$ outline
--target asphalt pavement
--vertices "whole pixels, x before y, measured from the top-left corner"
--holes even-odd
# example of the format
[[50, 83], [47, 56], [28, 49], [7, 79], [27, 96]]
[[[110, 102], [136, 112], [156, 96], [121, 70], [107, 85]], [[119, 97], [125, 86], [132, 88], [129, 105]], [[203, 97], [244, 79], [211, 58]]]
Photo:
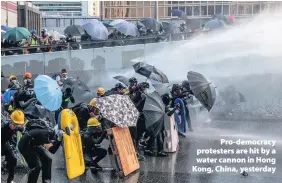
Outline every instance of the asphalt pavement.
[[[86, 183], [94, 182], [101, 183], [113, 183], [117, 182], [134, 183], [199, 183], [225, 183], [229, 182], [236, 183], [282, 183], [282, 158], [281, 154], [282, 146], [282, 137], [281, 133], [282, 127], [282, 122], [267, 122], [259, 121], [255, 122], [239, 121], [211, 121], [194, 124], [194, 131], [189, 133], [188, 138], [180, 138], [179, 149], [176, 153], [172, 153], [169, 157], [146, 157], [146, 161], [140, 162], [140, 170], [136, 173], [125, 178], [121, 178], [113, 171], [107, 170], [94, 174], [89, 171], [80, 177], [73, 180], [68, 180], [65, 174], [61, 149], [53, 156], [52, 183], [63, 183], [68, 182], [75, 183], [79, 182]], [[239, 154], [234, 155], [226, 154], [222, 155], [218, 154], [205, 154], [197, 155], [202, 149], [232, 149], [235, 151], [238, 149], [247, 149], [251, 147], [254, 148], [276, 149], [276, 154], [269, 154], [268, 156], [255, 154]], [[246, 146], [234, 144], [232, 145], [221, 145], [221, 139], [230, 140], [235, 142], [239, 139], [244, 140], [276, 140], [275, 146]], [[228, 163], [224, 164], [219, 162], [220, 158], [230, 159], [236, 157], [242, 159], [254, 158], [258, 157], [267, 158], [271, 160], [275, 159], [275, 162], [261, 163]], [[240, 168], [245, 167], [266, 167], [276, 168], [274, 173], [254, 172], [250, 170], [246, 171], [248, 175], [244, 176], [240, 174]], [[20, 168], [17, 170], [15, 183], [26, 182], [26, 174], [27, 170]], [[108, 156], [99, 164], [103, 167], [115, 167], [111, 160], [110, 156]], [[197, 163], [196, 158], [216, 158], [217, 162]], [[219, 172], [220, 167], [233, 167], [239, 172]], [[214, 171], [210, 173], [196, 170], [199, 167], [209, 168]], [[107, 140], [105, 140], [101, 146], [108, 147]], [[197, 168], [193, 170], [193, 166], [197, 166]], [[1, 182], [4, 182], [4, 177]]]

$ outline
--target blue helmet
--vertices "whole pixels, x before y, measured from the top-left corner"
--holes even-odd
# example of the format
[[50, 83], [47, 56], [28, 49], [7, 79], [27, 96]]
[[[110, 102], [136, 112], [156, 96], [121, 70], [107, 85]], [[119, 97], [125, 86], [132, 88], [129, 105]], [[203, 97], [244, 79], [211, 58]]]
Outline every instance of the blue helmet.
[[35, 30], [31, 30], [31, 34], [37, 34], [37, 31]]

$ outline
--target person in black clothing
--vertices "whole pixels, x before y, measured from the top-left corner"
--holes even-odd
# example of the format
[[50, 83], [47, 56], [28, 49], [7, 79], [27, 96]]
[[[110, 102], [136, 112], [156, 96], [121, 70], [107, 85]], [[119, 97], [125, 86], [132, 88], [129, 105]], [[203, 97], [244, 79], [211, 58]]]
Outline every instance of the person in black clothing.
[[134, 77], [133, 77], [129, 79], [129, 89], [128, 87], [129, 91], [130, 96], [131, 95], [135, 92], [137, 91], [137, 87], [138, 83], [137, 79]]
[[91, 37], [84, 29], [84, 33], [81, 37], [81, 41], [91, 41]]
[[18, 81], [15, 75], [11, 75], [9, 78], [10, 82], [8, 86], [8, 89], [10, 89], [10, 88], [19, 86], [20, 87], [21, 86]]
[[112, 94], [117, 94], [121, 95], [125, 94], [124, 90], [126, 89], [121, 83], [117, 83], [114, 88], [113, 88], [110, 90], [106, 92], [105, 91], [105, 96], [114, 95]]
[[[98, 162], [102, 160], [107, 154], [107, 150], [103, 148], [102, 148], [98, 145], [105, 139], [106, 135], [106, 131], [102, 130], [100, 122], [95, 118], [93, 117], [88, 120], [87, 125], [87, 129], [82, 135], [83, 149], [85, 162], [86, 166], [94, 167], [97, 171], [102, 169], [98, 164]], [[95, 158], [94, 160], [92, 159]]]
[[[22, 132], [24, 127], [24, 114], [22, 111], [16, 110], [10, 115], [10, 119], [6, 119], [4, 123], [1, 124], [1, 147], [2, 151], [1, 152], [1, 156], [5, 156], [7, 163], [8, 174], [7, 183], [9, 183], [13, 182], [15, 170], [17, 163], [17, 158], [14, 152], [14, 148], [12, 146], [13, 136], [15, 136], [16, 135], [18, 131]], [[5, 119], [0, 119], [3, 120]]]
[[[145, 103], [147, 91], [149, 88], [149, 83], [146, 82], [142, 82], [137, 85], [137, 89], [131, 95], [131, 99], [136, 107], [140, 114], [138, 119], [136, 127], [131, 127], [129, 128], [133, 141], [135, 143], [136, 149], [138, 145], [141, 138], [142, 138], [143, 134], [145, 131], [145, 120], [143, 112], [143, 108]], [[143, 157], [138, 154], [138, 156], [140, 160], [144, 160], [144, 157]]]
[[20, 152], [23, 156], [27, 163], [30, 170], [28, 175], [28, 179], [27, 183], [37, 183], [38, 177], [42, 168], [42, 183], [51, 183], [51, 177], [52, 159], [47, 152], [47, 150], [54, 155], [60, 146], [63, 134], [63, 131], [59, 130], [56, 134], [54, 129], [51, 129], [45, 121], [38, 119], [36, 120], [31, 120], [27, 123], [30, 126], [27, 130], [27, 125], [25, 131], [23, 135], [18, 144], [18, 148]]
[[35, 93], [33, 89], [34, 85], [32, 81], [30, 80], [28, 80], [23, 87], [19, 92], [15, 94], [15, 107], [23, 110], [29, 105], [33, 102], [37, 101]]
[[72, 110], [76, 115], [78, 119], [79, 125], [79, 127], [81, 131], [85, 131], [87, 127], [87, 121], [92, 117], [100, 118], [99, 117], [100, 113], [98, 109], [97, 107], [96, 109], [96, 105], [91, 99], [91, 102], [88, 104], [84, 103], [80, 103], [71, 108], [73, 109]]
[[67, 109], [68, 107], [68, 105], [70, 102], [75, 103], [75, 98], [74, 100], [72, 89], [69, 87], [68, 87], [64, 90], [66, 91], [63, 91], [62, 99], [62, 103], [60, 108], [55, 112], [55, 118], [57, 121], [58, 123], [58, 117], [60, 113], [63, 109]]

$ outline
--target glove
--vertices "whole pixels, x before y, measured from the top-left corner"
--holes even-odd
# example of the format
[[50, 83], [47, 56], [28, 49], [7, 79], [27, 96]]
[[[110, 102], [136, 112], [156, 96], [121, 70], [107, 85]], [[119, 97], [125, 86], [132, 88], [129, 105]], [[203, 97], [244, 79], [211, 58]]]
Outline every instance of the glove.
[[57, 139], [58, 141], [62, 141], [64, 132], [63, 130], [58, 130], [57, 134], [55, 135], [57, 135]]

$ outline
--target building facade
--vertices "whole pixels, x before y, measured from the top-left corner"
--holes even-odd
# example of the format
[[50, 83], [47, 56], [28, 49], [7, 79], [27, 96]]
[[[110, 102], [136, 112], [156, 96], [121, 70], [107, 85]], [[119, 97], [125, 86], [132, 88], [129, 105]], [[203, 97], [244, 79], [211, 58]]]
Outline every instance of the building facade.
[[86, 1], [42, 1], [33, 1], [32, 3], [40, 8], [41, 13], [42, 11], [42, 16], [88, 16], [88, 7], [89, 3]]
[[[208, 18], [216, 14], [232, 15], [236, 17], [249, 17], [257, 14], [262, 12], [266, 10], [271, 10], [281, 8], [281, 2], [261, 1], [196, 1], [158, 1], [158, 18], [163, 19], [170, 19], [174, 17], [170, 14], [172, 9], [179, 9], [183, 11], [187, 15], [189, 19]], [[155, 17], [155, 1], [103, 1], [100, 12], [103, 19], [140, 19], [146, 17]]]
[[10, 27], [17, 27], [18, 18], [17, 11], [17, 2], [7, 1], [1, 1], [1, 25], [4, 25]]
[[41, 31], [42, 27], [42, 18], [38, 7], [29, 2], [25, 2], [23, 0], [22, 2], [18, 2], [17, 10], [18, 14], [18, 27], [24, 27], [28, 29], [29, 30], [37, 30], [38, 34]]

